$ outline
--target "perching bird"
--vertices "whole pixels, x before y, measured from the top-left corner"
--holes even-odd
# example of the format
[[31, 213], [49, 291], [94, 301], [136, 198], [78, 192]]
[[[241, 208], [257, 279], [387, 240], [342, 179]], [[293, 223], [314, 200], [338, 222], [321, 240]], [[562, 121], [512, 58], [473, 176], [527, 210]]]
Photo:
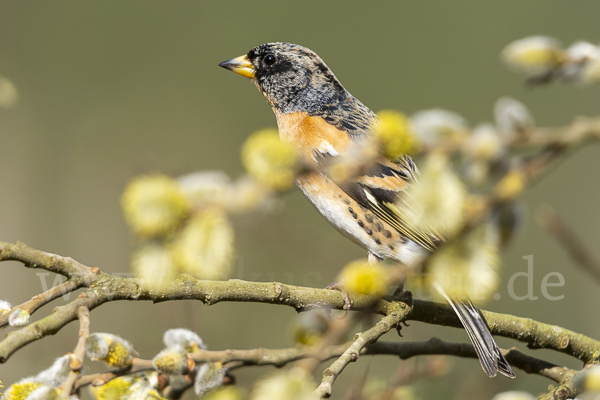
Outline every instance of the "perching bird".
[[[342, 233], [368, 250], [370, 260], [392, 259], [410, 266], [418, 264], [434, 249], [439, 241], [433, 234], [412, 229], [386, 204], [393, 204], [418, 174], [417, 168], [409, 156], [393, 162], [382, 157], [364, 167], [357, 179], [337, 181], [327, 174], [327, 167], [337, 156], [350, 154], [372, 142], [373, 128], [377, 118], [375, 114], [347, 91], [319, 56], [309, 49], [298, 45], [280, 42], [263, 44], [252, 49], [245, 55], [220, 63], [220, 66], [251, 79], [263, 94], [275, 113], [281, 139], [294, 145], [307, 164], [315, 166], [313, 171], [299, 176], [296, 181], [297, 185], [319, 212]], [[446, 297], [465, 328], [475, 348], [484, 371], [491, 377], [499, 372], [514, 379], [514, 373], [495, 342], [479, 312], [470, 301], [452, 300]]]

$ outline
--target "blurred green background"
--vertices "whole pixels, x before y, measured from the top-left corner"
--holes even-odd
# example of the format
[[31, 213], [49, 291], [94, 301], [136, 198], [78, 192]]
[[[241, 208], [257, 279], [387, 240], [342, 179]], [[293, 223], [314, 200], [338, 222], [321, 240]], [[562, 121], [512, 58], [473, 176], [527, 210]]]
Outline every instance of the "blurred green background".
[[[566, 125], [577, 115], [599, 115], [600, 88], [559, 85], [527, 89], [522, 77], [507, 70], [499, 61], [499, 51], [514, 39], [537, 34], [552, 35], [567, 45], [578, 39], [598, 42], [599, 1], [406, 2], [392, 1], [215, 2], [201, 1], [70, 1], [30, 2], [6, 0], [0, 2], [0, 73], [14, 82], [21, 97], [12, 109], [0, 109], [0, 241], [21, 241], [37, 248], [67, 256], [109, 272], [126, 274], [134, 241], [122, 218], [119, 201], [126, 183], [139, 173], [162, 172], [176, 176], [198, 170], [223, 170], [233, 177], [243, 173], [238, 153], [247, 134], [276, 122], [266, 102], [250, 82], [218, 67], [218, 63], [267, 41], [288, 41], [312, 48], [327, 62], [347, 89], [372, 109], [393, 108], [408, 113], [437, 106], [458, 112], [474, 124], [491, 120], [493, 104], [499, 96], [510, 95], [526, 103], [540, 125]], [[541, 202], [553, 205], [600, 258], [599, 168], [600, 148], [591, 145], [573, 155], [524, 195], [529, 216], [522, 233], [504, 257], [502, 299], [487, 305], [489, 309], [558, 324], [599, 339], [598, 284], [577, 267], [531, 217]], [[274, 215], [235, 217], [238, 256], [236, 278], [317, 286], [329, 284], [344, 263], [365, 253], [329, 227], [296, 189], [284, 196], [285, 206]], [[195, 301], [162, 304], [114, 302], [92, 312], [92, 330], [116, 333], [133, 342], [141, 357], [150, 358], [162, 348], [162, 332], [171, 327], [188, 327], [198, 332], [211, 349], [290, 346], [289, 325], [297, 316], [291, 309], [257, 304], [219, 304], [208, 308]], [[518, 387], [536, 393], [545, 391], [550, 381], [518, 371], [516, 380], [486, 378], [475, 360], [451, 360], [454, 370], [443, 378], [416, 385], [421, 398], [490, 398], [497, 392]], [[52, 359], [72, 350], [76, 341], [77, 324], [71, 324], [60, 333], [25, 347], [0, 366], [0, 378], [6, 385], [47, 367]], [[15, 263], [2, 263], [0, 270], [0, 297], [18, 305], [54, 282], [54, 275], [40, 275]], [[354, 376], [369, 366], [371, 375], [386, 379], [403, 363], [390, 357], [365, 358], [350, 366], [333, 388], [339, 400]], [[538, 301], [514, 301], [509, 298], [506, 284], [511, 274], [526, 270], [525, 255], [534, 255], [534, 288]], [[468, 341], [462, 330], [413, 323], [401, 339], [390, 333], [385, 340], [423, 339], [433, 335], [450, 340]], [[542, 277], [553, 270], [564, 274], [566, 285], [549, 293], [566, 296], [560, 301], [545, 301], [540, 291]], [[534, 355], [579, 369], [580, 362], [555, 352], [535, 351]], [[246, 386], [270, 368], [239, 369], [235, 376]], [[525, 345], [500, 338], [500, 346], [525, 349]], [[517, 279], [517, 294], [526, 291], [525, 280]], [[34, 320], [48, 312], [51, 306], [39, 311]]]

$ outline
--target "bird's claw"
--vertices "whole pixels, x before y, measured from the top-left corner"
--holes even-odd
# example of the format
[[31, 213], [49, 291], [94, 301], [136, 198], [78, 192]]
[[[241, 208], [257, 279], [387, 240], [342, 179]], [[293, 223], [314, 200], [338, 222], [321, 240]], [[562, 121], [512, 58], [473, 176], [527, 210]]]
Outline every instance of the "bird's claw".
[[345, 314], [339, 319], [343, 319], [347, 317], [352, 308], [352, 301], [349, 296], [348, 292], [344, 291], [343, 288], [343, 282], [337, 281], [338, 282], [334, 282], [331, 284], [326, 286], [325, 289], [331, 290], [335, 290], [340, 291], [344, 302], [344, 304], [342, 308], [345, 312]]
[[344, 302], [343, 309], [345, 312], [345, 314], [339, 319], [343, 319], [347, 317], [352, 307], [352, 301], [350, 298], [348, 293], [344, 291], [341, 292]]
[[[398, 324], [396, 327], [396, 329], [398, 336], [403, 337], [401, 331], [403, 327], [401, 324]], [[404, 321], [401, 321], [401, 322], [404, 326], [409, 327], [410, 325]]]
[[401, 334], [402, 327], [399, 323], [397, 326], [396, 324], [396, 331], [398, 335], [398, 336], [403, 337], [402, 332]]

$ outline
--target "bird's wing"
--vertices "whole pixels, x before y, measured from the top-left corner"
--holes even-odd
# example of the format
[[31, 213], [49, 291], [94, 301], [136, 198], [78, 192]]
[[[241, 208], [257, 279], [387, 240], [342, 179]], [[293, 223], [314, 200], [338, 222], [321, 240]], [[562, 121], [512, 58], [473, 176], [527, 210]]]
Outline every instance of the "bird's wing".
[[433, 251], [436, 246], [436, 238], [428, 232], [418, 230], [411, 226], [398, 215], [396, 205], [398, 201], [398, 197], [408, 186], [411, 180], [416, 180], [418, 172], [415, 164], [408, 155], [395, 162], [385, 159], [374, 163], [367, 169], [367, 173], [350, 182], [339, 182], [340, 187], [351, 197], [361, 205], [395, 228], [401, 234], [429, 251]]
[[[410, 181], [416, 180], [418, 173], [417, 167], [408, 155], [393, 162], [384, 158], [369, 165], [363, 175], [351, 181], [338, 182], [338, 184], [351, 198], [389, 224], [404, 236], [428, 250], [433, 252], [436, 243], [439, 239], [427, 232], [418, 230], [411, 226], [398, 215], [397, 208], [399, 194], [406, 189]], [[324, 161], [327, 165], [327, 159], [348, 151], [354, 146], [368, 145], [377, 116], [368, 108], [355, 98], [348, 94], [344, 99], [338, 99], [334, 106], [322, 108], [317, 118], [326, 124], [315, 124], [314, 127], [321, 131], [316, 137], [325, 138], [336, 147], [331, 138], [339, 135], [350, 139], [343, 150], [339, 148], [335, 155], [322, 150], [327, 146], [312, 146], [316, 152], [315, 157], [318, 163]]]

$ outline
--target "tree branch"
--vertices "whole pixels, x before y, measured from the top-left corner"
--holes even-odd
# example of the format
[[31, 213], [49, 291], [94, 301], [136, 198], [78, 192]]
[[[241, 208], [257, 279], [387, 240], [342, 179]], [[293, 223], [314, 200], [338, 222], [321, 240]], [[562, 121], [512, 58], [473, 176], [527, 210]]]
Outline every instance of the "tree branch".
[[[0, 362], [4, 362], [18, 349], [31, 342], [59, 331], [63, 326], [77, 318], [77, 311], [80, 306], [86, 306], [90, 311], [106, 302], [121, 300], [150, 300], [156, 302], [187, 299], [197, 299], [209, 306], [221, 302], [252, 302], [285, 305], [300, 311], [319, 308], [343, 309], [344, 301], [339, 291], [309, 288], [278, 283], [265, 283], [236, 280], [226, 281], [203, 281], [184, 274], [176, 280], [155, 289], [144, 288], [138, 279], [113, 276], [85, 266], [69, 258], [60, 257], [60, 267], [63, 272], [71, 275], [74, 281], [82, 280], [81, 272], [90, 288], [72, 302], [56, 308], [51, 314], [27, 326], [9, 333], [0, 343]], [[553, 349], [578, 358], [586, 363], [595, 361], [595, 354], [600, 354], [600, 342], [564, 328], [510, 315], [482, 311], [493, 334], [525, 342], [531, 348]], [[400, 307], [409, 319], [439, 325], [462, 327], [451, 307], [432, 302], [415, 300], [413, 310], [405, 303], [389, 298], [382, 299], [374, 304], [371, 298], [364, 296], [353, 296], [353, 311], [371, 311], [385, 316]], [[0, 242], [0, 259], [28, 262], [38, 268], [51, 268], [56, 270], [56, 263], [51, 262], [59, 257], [23, 245]]]
[[79, 375], [82, 368], [85, 355], [85, 346], [90, 333], [90, 317], [89, 310], [84, 306], [80, 306], [78, 309], [78, 318], [80, 322], [79, 337], [77, 344], [73, 352], [73, 357], [71, 358], [70, 365], [71, 371], [63, 384], [61, 385], [62, 393], [66, 395], [70, 395], [74, 385]]

